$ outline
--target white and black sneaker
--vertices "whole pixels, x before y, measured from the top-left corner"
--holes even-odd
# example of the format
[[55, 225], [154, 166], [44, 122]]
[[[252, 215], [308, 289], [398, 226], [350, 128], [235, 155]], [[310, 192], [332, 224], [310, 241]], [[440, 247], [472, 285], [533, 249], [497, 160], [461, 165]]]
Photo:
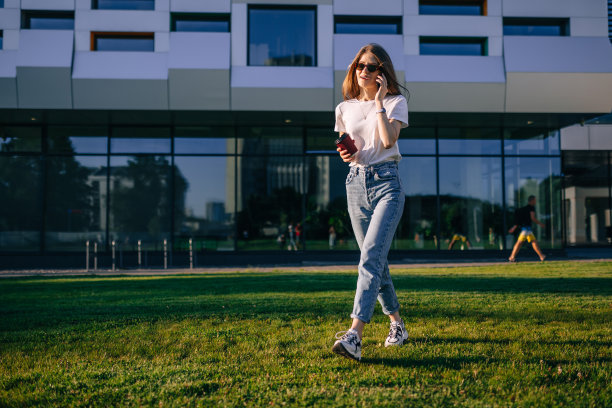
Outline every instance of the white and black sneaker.
[[336, 333], [336, 338], [337, 340], [331, 350], [336, 353], [345, 357], [353, 359], [359, 361], [361, 360], [361, 341], [359, 338], [357, 331], [353, 329], [349, 329], [349, 330], [345, 332], [343, 331]]
[[385, 347], [396, 346], [401, 346], [404, 342], [404, 341], [408, 339], [408, 334], [405, 328], [403, 320], [398, 321], [400, 322], [394, 321], [391, 322], [389, 334], [385, 341]]

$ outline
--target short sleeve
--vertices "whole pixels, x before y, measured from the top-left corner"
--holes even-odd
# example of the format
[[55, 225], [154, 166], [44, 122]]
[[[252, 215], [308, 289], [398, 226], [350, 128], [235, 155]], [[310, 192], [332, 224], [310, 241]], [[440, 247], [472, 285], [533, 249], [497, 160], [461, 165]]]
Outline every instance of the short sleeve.
[[406, 98], [402, 95], [398, 95], [393, 98], [385, 107], [387, 110], [387, 118], [392, 119], [402, 122], [402, 128], [408, 127], [408, 108]]
[[337, 132], [341, 132], [346, 133], [346, 130], [344, 122], [342, 116], [341, 104], [340, 104], [336, 107], [335, 111], [335, 115], [336, 119], [334, 131]]

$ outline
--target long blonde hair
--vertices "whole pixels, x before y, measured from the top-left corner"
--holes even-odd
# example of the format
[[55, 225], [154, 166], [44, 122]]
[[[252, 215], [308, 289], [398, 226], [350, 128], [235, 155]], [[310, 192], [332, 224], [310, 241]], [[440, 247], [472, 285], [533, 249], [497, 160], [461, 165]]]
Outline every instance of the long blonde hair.
[[387, 80], [388, 95], [397, 95], [401, 94], [400, 88], [406, 89], [398, 83], [395, 71], [390, 57], [383, 47], [375, 43], [371, 43], [364, 46], [359, 50], [347, 71], [342, 87], [342, 92], [344, 100], [354, 99], [360, 97], [360, 90], [356, 76], [356, 67], [361, 57], [364, 53], [369, 52], [373, 54], [377, 60], [380, 66], [380, 72], [384, 74]]

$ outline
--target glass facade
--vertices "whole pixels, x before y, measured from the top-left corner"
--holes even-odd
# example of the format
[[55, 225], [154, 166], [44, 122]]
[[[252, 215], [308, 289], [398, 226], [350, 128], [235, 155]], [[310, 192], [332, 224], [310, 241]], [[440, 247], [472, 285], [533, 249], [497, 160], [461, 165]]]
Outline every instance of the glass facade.
[[535, 18], [504, 18], [503, 23], [503, 35], [510, 35], [535, 36], [565, 36], [569, 35], [569, 19], [557, 19]]
[[249, 6], [248, 15], [248, 64], [252, 66], [316, 66], [316, 7], [296, 7]]
[[485, 15], [485, 8], [486, 0], [419, 0], [419, 14], [424, 15]]
[[105, 9], [128, 10], [154, 10], [155, 6], [155, 0], [92, 0], [92, 9]]
[[93, 50], [98, 51], [135, 51], [154, 52], [154, 33], [115, 34], [109, 34], [93, 33]]
[[171, 31], [178, 31], [201, 32], [230, 32], [230, 16], [227, 14], [213, 14], [191, 13], [171, 13]]
[[[8, 126], [0, 128], [0, 195], [4, 198], [0, 211], [0, 251], [65, 252], [82, 250], [85, 241], [97, 242], [100, 251], [108, 250], [113, 239], [121, 250], [135, 250], [139, 240], [144, 250], [159, 250], [167, 239], [174, 251], [185, 251], [191, 238], [197, 251], [357, 250], [347, 210], [344, 180], [349, 168], [338, 158], [334, 144], [335, 134], [330, 127], [276, 126], [148, 126], [109, 124], [97, 126], [64, 126], [60, 125]], [[399, 167], [407, 202], [391, 249], [397, 250], [508, 250], [514, 238], [505, 233], [514, 221], [514, 213], [532, 193], [537, 197], [536, 215], [547, 227], [534, 229], [544, 248], [561, 248], [565, 232], [569, 243], [606, 241], [609, 218], [609, 173], [608, 155], [593, 157], [571, 156], [572, 185], [562, 186], [559, 132], [553, 129], [474, 127], [451, 127], [447, 125], [403, 128], [398, 144], [403, 157]], [[567, 208], [576, 205], [570, 191], [591, 188], [592, 183], [600, 184], [597, 194], [589, 191], [583, 210], [586, 224], [578, 226], [585, 232], [564, 231], [563, 212], [562, 194]], [[596, 181], [581, 166], [585, 162], [598, 169]]]
[[70, 30], [74, 30], [74, 12], [41, 11], [22, 11], [22, 29], [47, 29]]
[[471, 37], [420, 37], [420, 55], [461, 55], [484, 56], [488, 55], [487, 44], [487, 38]]
[[340, 16], [336, 15], [334, 18], [334, 33], [339, 34], [402, 34], [402, 21], [401, 17], [385, 16]]

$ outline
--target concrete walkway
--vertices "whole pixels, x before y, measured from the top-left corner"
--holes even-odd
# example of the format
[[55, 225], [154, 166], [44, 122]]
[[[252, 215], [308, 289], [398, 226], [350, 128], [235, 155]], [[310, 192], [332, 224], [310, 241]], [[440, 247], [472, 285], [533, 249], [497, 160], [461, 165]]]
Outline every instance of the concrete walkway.
[[[180, 268], [156, 269], [152, 268], [142, 269], [126, 269], [120, 270], [100, 269], [87, 271], [83, 269], [41, 270], [0, 270], [0, 278], [7, 278], [41, 276], [154, 276], [223, 273], [242, 272], [262, 273], [271, 272], [303, 272], [334, 271], [356, 271], [356, 264], [305, 263], [300, 265], [293, 264], [287, 265], [243, 266], [214, 267]], [[390, 269], [444, 268], [488, 266], [494, 266], [506, 265], [510, 267], [523, 263], [539, 263], [539, 261], [525, 258], [514, 264], [499, 259], [481, 260], [459, 260], [406, 259], [401, 262], [390, 263]], [[553, 263], [564, 261], [591, 262], [604, 261], [612, 261], [612, 250], [610, 253], [600, 258], [596, 257], [554, 258], [548, 259], [545, 261]]]

